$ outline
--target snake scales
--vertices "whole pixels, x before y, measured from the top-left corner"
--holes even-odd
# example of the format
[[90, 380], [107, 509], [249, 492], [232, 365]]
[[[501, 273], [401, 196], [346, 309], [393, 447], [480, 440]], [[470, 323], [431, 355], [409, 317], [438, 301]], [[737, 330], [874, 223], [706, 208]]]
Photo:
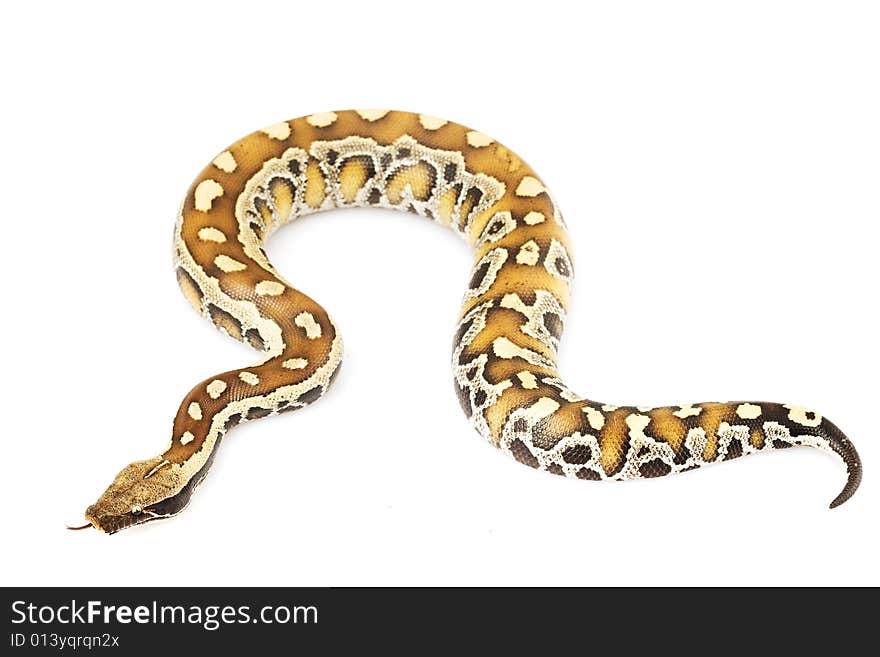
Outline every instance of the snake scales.
[[184, 200], [175, 229], [174, 256], [179, 284], [192, 306], [224, 332], [264, 353], [258, 364], [212, 376], [191, 389], [177, 412], [169, 445], [160, 456], [128, 465], [86, 514], [89, 525], [109, 533], [181, 511], [208, 470], [223, 436], [238, 423], [298, 409], [318, 399], [329, 386], [342, 360], [342, 338], [326, 310], [282, 279], [267, 259], [262, 243], [275, 229], [301, 215], [337, 207], [374, 206], [408, 211], [451, 227], [472, 245], [477, 254], [454, 339], [453, 360], [455, 387], [463, 409], [479, 433], [523, 464], [560, 475], [590, 480], [621, 480], [664, 476], [759, 451], [803, 445], [821, 448], [841, 458], [849, 472], [846, 485], [830, 506], [840, 505], [854, 493], [862, 478], [858, 452], [837, 427], [821, 415], [796, 406], [758, 402], [705, 403], [653, 408], [608, 405], [588, 400], [570, 391], [558, 376], [556, 359], [573, 273], [569, 241], [561, 215], [539, 177], [510, 150], [481, 133], [435, 117], [397, 111], [359, 110], [321, 113], [276, 124], [241, 139], [215, 157], [193, 183]]

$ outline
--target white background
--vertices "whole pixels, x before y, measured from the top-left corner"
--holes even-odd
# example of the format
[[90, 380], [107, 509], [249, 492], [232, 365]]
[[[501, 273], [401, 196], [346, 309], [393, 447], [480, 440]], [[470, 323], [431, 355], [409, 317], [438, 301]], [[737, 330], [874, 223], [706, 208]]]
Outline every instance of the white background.
[[[877, 518], [880, 499], [877, 312], [880, 137], [878, 16], [874, 2], [459, 3], [439, 2], [185, 3], [148, 6], [14, 3], [2, 8], [0, 43], [4, 82], [0, 136], [3, 201], [3, 558], [2, 584], [212, 585], [515, 584], [880, 584]], [[418, 218], [380, 211], [335, 212], [305, 219], [276, 236], [267, 249], [280, 271], [334, 314], [346, 340], [346, 362], [330, 394], [305, 411], [242, 426], [227, 438], [211, 473], [183, 515], [108, 537], [95, 531], [67, 532], [123, 465], [160, 452], [181, 396], [198, 380], [256, 359], [194, 314], [178, 290], [169, 262], [172, 227], [179, 201], [198, 170], [228, 143], [263, 125], [320, 110], [386, 106], [443, 116], [490, 134], [526, 158], [550, 186], [570, 225], [578, 278], [560, 360], [571, 387], [597, 400], [648, 405], [719, 399], [777, 400], [803, 404], [833, 418], [857, 444], [865, 465], [865, 483], [852, 501], [832, 513], [826, 506], [843, 484], [844, 470], [829, 456], [805, 449], [761, 455], [662, 480], [621, 484], [572, 481], [529, 470], [485, 444], [469, 427], [455, 400], [448, 365], [454, 321], [471, 266], [468, 248], [451, 233]]]

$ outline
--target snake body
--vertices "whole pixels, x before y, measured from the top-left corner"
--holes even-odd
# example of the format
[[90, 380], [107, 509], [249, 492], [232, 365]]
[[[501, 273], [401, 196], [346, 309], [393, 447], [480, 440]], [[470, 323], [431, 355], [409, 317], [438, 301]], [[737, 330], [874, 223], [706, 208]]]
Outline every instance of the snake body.
[[818, 447], [839, 457], [847, 467], [848, 481], [831, 506], [845, 502], [860, 484], [861, 465], [855, 448], [834, 424], [819, 414], [797, 406], [759, 402], [699, 403], [653, 408], [610, 405], [585, 399], [571, 391], [557, 375], [557, 352], [567, 310], [573, 273], [571, 247], [561, 214], [538, 175], [513, 152], [482, 133], [432, 116], [397, 111], [358, 110], [321, 113], [275, 124], [241, 139], [217, 155], [193, 182], [180, 209], [174, 236], [174, 257], [178, 282], [193, 308], [227, 334], [263, 353], [256, 365], [214, 375], [192, 387], [175, 416], [170, 443], [158, 457], [129, 464], [85, 515], [91, 525], [108, 533], [180, 512], [207, 471], [224, 435], [238, 423], [302, 408], [323, 396], [339, 367], [344, 349], [338, 328], [323, 307], [285, 281], [269, 262], [262, 245], [274, 230], [299, 216], [332, 208], [379, 207], [407, 211], [449, 226], [473, 246], [476, 258], [455, 333], [452, 362], [455, 388], [466, 416], [483, 437], [525, 465], [560, 475], [589, 480], [623, 480], [664, 476], [750, 453], [800, 445]]

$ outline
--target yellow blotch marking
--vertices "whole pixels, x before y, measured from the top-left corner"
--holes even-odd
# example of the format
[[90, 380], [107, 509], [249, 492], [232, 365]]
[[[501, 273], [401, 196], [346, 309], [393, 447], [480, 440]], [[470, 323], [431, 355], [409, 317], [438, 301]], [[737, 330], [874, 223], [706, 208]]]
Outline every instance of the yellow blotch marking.
[[517, 254], [516, 261], [519, 264], [533, 266], [538, 262], [540, 255], [540, 250], [537, 244], [534, 240], [530, 240], [521, 246]]
[[254, 373], [246, 371], [239, 373], [239, 378], [244, 382], [250, 385], [255, 386], [260, 382], [260, 378]]
[[653, 424], [653, 433], [668, 443], [676, 453], [680, 452], [688, 432], [685, 424], [682, 419], [674, 415], [673, 411], [668, 407], [655, 408], [651, 412], [651, 417]]
[[760, 417], [762, 413], [762, 410], [760, 406], [748, 403], [745, 403], [738, 406], [735, 413], [742, 419], [754, 419]]
[[223, 381], [218, 379], [213, 381], [207, 385], [206, 389], [209, 395], [212, 399], [216, 399], [227, 389], [227, 384]]
[[260, 281], [255, 287], [256, 293], [261, 296], [280, 296], [284, 291], [286, 286], [276, 281]]
[[609, 414], [605, 419], [605, 423], [598, 438], [601, 453], [599, 457], [599, 462], [604, 472], [608, 474], [617, 472], [621, 466], [624, 457], [623, 448], [628, 429], [625, 419], [624, 411]]
[[[790, 405], [785, 405], [783, 406], [789, 410], [788, 419], [803, 426], [810, 427], [816, 427], [820, 425], [822, 421], [822, 417], [820, 414], [812, 412], [802, 407]], [[812, 418], [807, 416], [813, 414]]]
[[224, 233], [218, 229], [213, 227], [203, 227], [198, 232], [198, 236], [201, 241], [209, 242], [224, 243], [227, 239]]
[[364, 109], [360, 110], [355, 110], [358, 115], [363, 119], [370, 122], [376, 121], [382, 118], [388, 114], [391, 110], [373, 109]]
[[710, 403], [703, 406], [704, 412], [700, 418], [700, 424], [704, 430], [706, 435], [706, 444], [702, 456], [704, 461], [710, 462], [715, 460], [718, 456], [719, 432], [719, 428], [725, 416], [730, 412], [730, 408], [727, 404], [719, 403]]
[[515, 192], [516, 196], [527, 197], [534, 197], [547, 190], [542, 183], [537, 179], [531, 176], [524, 176], [520, 182]]
[[194, 205], [196, 210], [206, 212], [210, 210], [214, 200], [222, 195], [224, 191], [222, 186], [216, 181], [212, 179], [207, 179], [199, 183], [194, 192]]
[[224, 254], [220, 254], [214, 260], [214, 264], [224, 272], [228, 273], [245, 270], [248, 267], [243, 263], [238, 261]]
[[679, 410], [674, 411], [672, 414], [679, 418], [684, 419], [693, 416], [699, 415], [702, 411], [701, 407], [696, 407], [692, 405], [682, 406]]
[[442, 127], [448, 123], [447, 120], [429, 115], [419, 114], [419, 123], [427, 130], [436, 130]]
[[309, 116], [306, 120], [310, 125], [321, 128], [329, 126], [333, 124], [337, 120], [338, 116], [336, 113], [331, 111], [331, 112], [316, 113]]
[[291, 130], [290, 125], [286, 122], [280, 122], [262, 129], [261, 131], [265, 134], [274, 139], [281, 140], [285, 140], [289, 138], [291, 134]]
[[212, 162], [217, 168], [227, 173], [233, 173], [237, 167], [237, 163], [231, 152], [227, 150], [216, 156]]
[[194, 420], [201, 420], [203, 416], [202, 414], [202, 410], [198, 402], [192, 402], [189, 406], [187, 411], [189, 416]]
[[312, 314], [304, 311], [300, 313], [296, 316], [294, 321], [296, 325], [304, 329], [308, 339], [316, 339], [322, 335], [322, 330], [320, 324], [318, 324]]
[[309, 207], [313, 209], [319, 208], [326, 197], [325, 180], [318, 164], [315, 160], [310, 159], [306, 169], [306, 188], [304, 196], [304, 200]]
[[283, 179], [274, 179], [270, 184], [270, 190], [274, 199], [276, 212], [279, 218], [279, 221], [283, 222], [287, 220], [293, 208], [294, 202], [294, 195], [293, 190], [289, 182]]
[[599, 411], [590, 407], [584, 407], [583, 412], [587, 415], [587, 419], [590, 425], [594, 430], [599, 431], [604, 427], [605, 421], [604, 415]]
[[759, 428], [755, 428], [751, 430], [750, 437], [750, 441], [751, 445], [757, 449], [763, 448], [764, 444], [764, 436], [763, 431]]
[[545, 216], [543, 213], [535, 211], [531, 211], [525, 215], [523, 219], [527, 225], [536, 225], [541, 223], [545, 221]]
[[538, 389], [538, 382], [535, 376], [531, 372], [527, 371], [520, 371], [517, 375], [521, 383], [523, 388], [528, 389]]
[[358, 193], [367, 180], [368, 172], [363, 162], [356, 159], [347, 159], [341, 168], [338, 175], [339, 181], [339, 189], [346, 203], [354, 203]]
[[296, 370], [305, 368], [308, 364], [307, 360], [303, 358], [294, 358], [283, 361], [281, 366], [287, 369]]
[[403, 193], [408, 185], [411, 190], [413, 198], [424, 201], [429, 198], [434, 181], [434, 170], [423, 161], [416, 164], [398, 169], [386, 185], [386, 196], [392, 204], [399, 204], [403, 198]]
[[186, 445], [193, 441], [195, 437], [191, 432], [187, 431], [182, 434], [180, 438], [180, 442], [182, 445]]
[[451, 224], [458, 197], [455, 189], [451, 188], [443, 193], [438, 202], [438, 214], [442, 222], [446, 224]]
[[263, 223], [263, 229], [267, 231], [271, 229], [275, 222], [275, 218], [269, 204], [261, 198], [256, 198], [254, 202], [254, 206], [261, 216]]
[[487, 146], [492, 143], [493, 140], [484, 134], [476, 131], [469, 131], [466, 136], [467, 142], [470, 146], [479, 148]]

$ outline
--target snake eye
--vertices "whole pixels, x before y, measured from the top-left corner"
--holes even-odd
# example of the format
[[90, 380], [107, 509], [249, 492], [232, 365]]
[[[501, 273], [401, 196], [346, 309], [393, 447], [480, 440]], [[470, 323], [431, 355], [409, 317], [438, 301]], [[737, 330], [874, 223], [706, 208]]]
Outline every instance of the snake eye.
[[143, 509], [141, 505], [133, 505], [131, 509], [131, 513], [134, 515], [139, 515], [141, 514]]

